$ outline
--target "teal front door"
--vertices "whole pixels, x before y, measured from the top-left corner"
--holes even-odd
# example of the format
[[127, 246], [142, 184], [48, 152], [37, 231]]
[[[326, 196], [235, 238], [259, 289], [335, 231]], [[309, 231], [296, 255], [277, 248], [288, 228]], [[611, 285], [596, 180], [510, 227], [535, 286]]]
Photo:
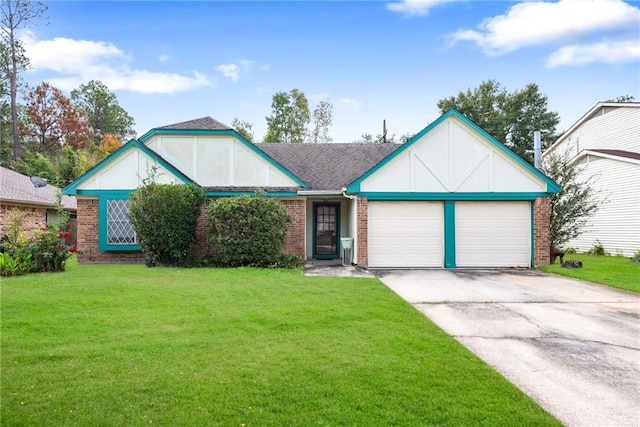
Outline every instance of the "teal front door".
[[314, 203], [314, 236], [313, 256], [317, 259], [335, 259], [339, 258], [339, 221], [340, 203], [324, 203]]

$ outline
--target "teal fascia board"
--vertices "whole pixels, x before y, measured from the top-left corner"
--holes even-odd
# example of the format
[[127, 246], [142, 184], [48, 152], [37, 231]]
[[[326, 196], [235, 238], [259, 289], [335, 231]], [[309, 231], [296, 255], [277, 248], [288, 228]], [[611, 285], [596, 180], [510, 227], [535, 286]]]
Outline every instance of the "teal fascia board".
[[448, 193], [434, 192], [363, 192], [358, 196], [366, 197], [370, 200], [387, 201], [418, 201], [422, 200], [426, 201], [430, 200], [445, 201], [449, 200], [462, 201], [513, 201], [534, 200], [539, 197], [546, 197], [549, 195], [544, 192], [525, 192], [503, 193], [482, 192], [458, 193], [452, 192]]
[[[206, 194], [207, 197], [228, 197], [244, 195], [254, 196], [256, 191], [228, 191], [230, 192], [222, 191], [207, 191]], [[297, 196], [297, 191], [285, 191], [281, 192], [275, 191], [268, 191], [264, 193], [268, 197], [290, 197]]]
[[444, 259], [444, 268], [456, 268], [456, 241], [455, 218], [455, 202], [451, 200], [444, 201]]
[[389, 162], [406, 150], [423, 136], [439, 125], [451, 116], [455, 117], [462, 121], [499, 149], [515, 160], [526, 169], [542, 180], [547, 184], [547, 188], [546, 193], [556, 193], [560, 191], [560, 186], [544, 174], [538, 170], [493, 137], [480, 127], [467, 118], [455, 109], [451, 109], [421, 131], [395, 151], [391, 153], [375, 166], [346, 187], [347, 192], [360, 193], [360, 185], [363, 181]]
[[134, 139], [132, 139], [117, 150], [90, 169], [64, 188], [63, 194], [68, 195], [75, 195], [79, 194], [77, 187], [88, 178], [107, 165], [114, 161], [119, 156], [130, 149], [136, 148], [142, 151], [161, 165], [172, 173], [177, 178], [186, 183], [194, 183], [191, 179], [165, 160], [154, 151], [139, 141]]
[[277, 169], [293, 180], [299, 185], [304, 188], [309, 188], [309, 185], [303, 181], [297, 176], [274, 159], [245, 138], [233, 129], [219, 130], [190, 130], [168, 129], [152, 129], [139, 138], [139, 141], [143, 142], [155, 135], [170, 135], [211, 136], [232, 136], [244, 143], [247, 147], [266, 160]]

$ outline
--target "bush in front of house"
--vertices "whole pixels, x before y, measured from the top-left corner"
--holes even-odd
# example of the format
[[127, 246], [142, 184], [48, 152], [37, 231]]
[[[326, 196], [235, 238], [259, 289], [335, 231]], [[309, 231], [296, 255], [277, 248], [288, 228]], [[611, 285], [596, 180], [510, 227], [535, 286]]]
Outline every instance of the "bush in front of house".
[[291, 220], [284, 206], [276, 200], [265, 197], [263, 193], [257, 192], [255, 197], [244, 195], [214, 200], [209, 204], [207, 217], [208, 221], [209, 242], [212, 247], [214, 260], [218, 264], [224, 266], [250, 266], [267, 267], [276, 264], [283, 246], [287, 227]]
[[66, 222], [62, 222], [59, 226], [51, 224], [34, 231], [28, 232], [24, 230], [24, 220], [16, 208], [8, 216], [6, 227], [6, 234], [0, 243], [0, 276], [16, 276], [28, 273], [64, 271], [66, 262], [76, 251], [76, 247], [69, 244], [70, 234], [65, 230], [59, 228], [63, 225], [66, 229]]
[[177, 265], [181, 264], [191, 249], [196, 239], [196, 226], [205, 198], [204, 189], [194, 184], [158, 184], [153, 182], [144, 185], [132, 193], [129, 209], [129, 217], [137, 236], [138, 242], [145, 257], [146, 265], [151, 267], [159, 264], [172, 265]]

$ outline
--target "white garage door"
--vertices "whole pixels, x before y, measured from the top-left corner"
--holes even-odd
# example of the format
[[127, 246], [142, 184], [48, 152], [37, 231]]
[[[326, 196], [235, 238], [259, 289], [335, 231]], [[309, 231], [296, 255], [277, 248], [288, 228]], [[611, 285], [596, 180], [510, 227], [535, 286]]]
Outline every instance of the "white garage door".
[[370, 267], [443, 267], [444, 215], [442, 202], [401, 202], [373, 201], [368, 203], [368, 263]]
[[531, 260], [531, 210], [529, 202], [455, 202], [456, 262], [457, 267], [529, 267]]

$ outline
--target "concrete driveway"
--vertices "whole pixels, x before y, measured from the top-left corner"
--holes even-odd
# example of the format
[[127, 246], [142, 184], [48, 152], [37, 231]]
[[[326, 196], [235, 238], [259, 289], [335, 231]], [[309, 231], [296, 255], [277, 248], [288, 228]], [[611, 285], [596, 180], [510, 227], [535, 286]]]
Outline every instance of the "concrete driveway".
[[640, 426], [640, 295], [535, 271], [410, 270], [406, 271], [380, 271], [376, 274], [385, 284], [521, 389], [568, 426]]

